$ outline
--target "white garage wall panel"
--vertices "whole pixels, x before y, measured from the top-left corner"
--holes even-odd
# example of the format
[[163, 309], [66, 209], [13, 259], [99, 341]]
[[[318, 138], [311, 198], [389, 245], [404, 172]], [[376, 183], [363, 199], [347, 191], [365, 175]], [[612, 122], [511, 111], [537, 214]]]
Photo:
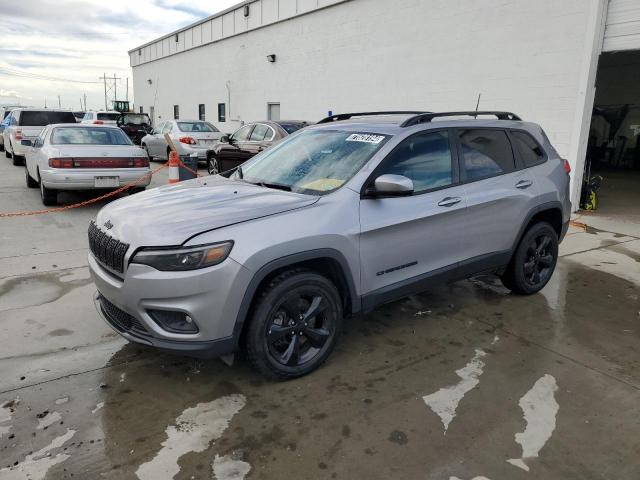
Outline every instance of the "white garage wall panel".
[[640, 49], [640, 0], [610, 0], [608, 11], [603, 48], [605, 52]]

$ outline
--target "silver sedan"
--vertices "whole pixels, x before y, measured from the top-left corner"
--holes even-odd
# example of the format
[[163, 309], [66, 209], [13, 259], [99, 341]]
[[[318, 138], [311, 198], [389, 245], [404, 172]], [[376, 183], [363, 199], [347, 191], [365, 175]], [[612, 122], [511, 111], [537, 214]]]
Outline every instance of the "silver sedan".
[[165, 134], [169, 134], [180, 155], [190, 155], [195, 153], [200, 161], [205, 161], [207, 157], [207, 150], [211, 149], [218, 141], [223, 134], [214, 126], [208, 122], [197, 120], [170, 120], [162, 122], [149, 134], [142, 138], [141, 142], [141, 146], [146, 149], [151, 159], [167, 160], [169, 155], [170, 150], [164, 136]]
[[[35, 140], [22, 140], [23, 148], [26, 148], [25, 163], [26, 184], [30, 188], [40, 188], [42, 200], [45, 205], [57, 205], [58, 190], [85, 190], [117, 188], [140, 178], [150, 172], [149, 160], [145, 151], [132, 143], [119, 127], [104, 125], [67, 124], [53, 124], [45, 127]], [[150, 182], [149, 175], [132, 190], [143, 190]]]

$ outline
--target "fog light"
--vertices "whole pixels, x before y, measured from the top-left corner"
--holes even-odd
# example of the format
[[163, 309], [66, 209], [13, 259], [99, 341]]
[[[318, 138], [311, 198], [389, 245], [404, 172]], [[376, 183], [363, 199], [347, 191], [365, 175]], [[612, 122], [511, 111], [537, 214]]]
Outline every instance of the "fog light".
[[173, 333], [197, 333], [199, 330], [192, 317], [183, 312], [159, 310], [149, 310], [148, 313], [153, 320], [162, 328], [167, 331]]

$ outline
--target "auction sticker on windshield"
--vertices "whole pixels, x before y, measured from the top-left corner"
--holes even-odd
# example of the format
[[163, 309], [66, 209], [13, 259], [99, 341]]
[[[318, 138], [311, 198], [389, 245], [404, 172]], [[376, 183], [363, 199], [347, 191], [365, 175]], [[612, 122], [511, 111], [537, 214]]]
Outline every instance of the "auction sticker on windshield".
[[364, 134], [353, 134], [347, 137], [346, 141], [361, 142], [374, 144], [378, 144], [386, 138], [382, 135]]

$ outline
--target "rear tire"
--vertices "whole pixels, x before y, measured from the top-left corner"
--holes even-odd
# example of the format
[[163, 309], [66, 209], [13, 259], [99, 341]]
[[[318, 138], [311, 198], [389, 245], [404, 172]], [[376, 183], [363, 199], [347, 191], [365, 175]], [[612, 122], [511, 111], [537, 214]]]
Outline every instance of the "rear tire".
[[1, 145], [0, 143], [0, 152], [5, 151], [4, 144], [3, 142]]
[[25, 164], [25, 170], [26, 184], [28, 188], [37, 188], [38, 186], [38, 182], [31, 177], [29, 173], [28, 169]]
[[[12, 158], [12, 154], [10, 153], [8, 148], [5, 149], [5, 154], [6, 158]], [[10, 147], [10, 144], [9, 145]]]
[[341, 298], [334, 284], [323, 276], [305, 269], [297, 269], [287, 271], [275, 277], [258, 293], [243, 340], [247, 357], [251, 365], [265, 375], [274, 379], [283, 380], [292, 379], [308, 374], [320, 366], [327, 358], [337, 342], [341, 329], [343, 312]]
[[13, 165], [16, 166], [20, 166], [24, 165], [25, 161], [25, 159], [23, 156], [19, 156], [19, 155], [14, 154], [12, 155], [13, 159]]
[[540, 291], [547, 283], [554, 272], [558, 257], [558, 234], [548, 222], [540, 222], [530, 227], [523, 236], [513, 256], [511, 261], [501, 279], [504, 286], [516, 294], [525, 295], [531, 295]]
[[45, 206], [53, 206], [57, 205], [57, 200], [58, 192], [57, 190], [46, 188], [40, 178], [39, 183], [42, 201]]
[[210, 175], [216, 175], [220, 173], [221, 172], [218, 161], [215, 155], [210, 155], [207, 159], [207, 170]]

